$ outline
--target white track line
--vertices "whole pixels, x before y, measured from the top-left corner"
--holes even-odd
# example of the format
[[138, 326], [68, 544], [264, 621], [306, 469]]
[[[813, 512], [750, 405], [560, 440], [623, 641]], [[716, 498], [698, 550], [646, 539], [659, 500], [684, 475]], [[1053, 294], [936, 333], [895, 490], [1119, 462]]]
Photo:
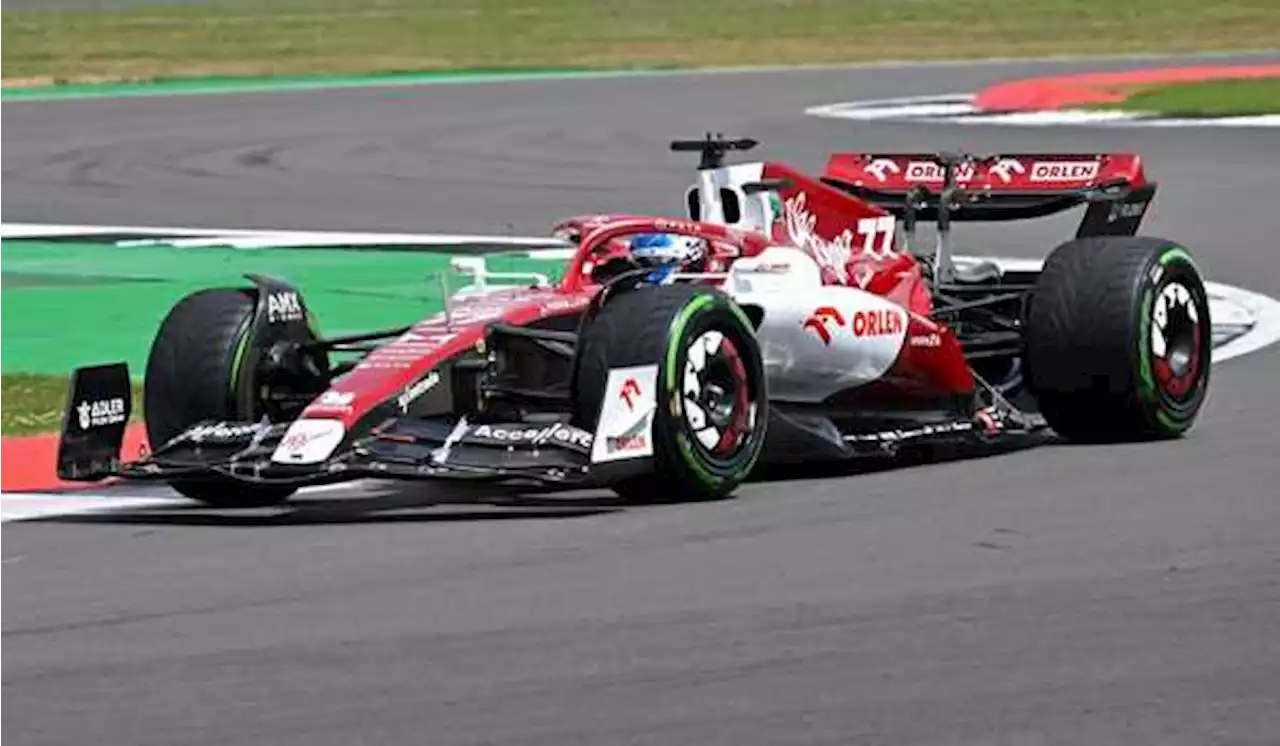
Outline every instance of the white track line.
[[[196, 503], [165, 487], [153, 488], [150, 495], [131, 495], [117, 491], [96, 493], [89, 490], [57, 493], [19, 492], [0, 492], [0, 523], [54, 516], [127, 510], [132, 510], [200, 507]], [[352, 482], [303, 488], [298, 492], [299, 496], [310, 496], [332, 492], [350, 491], [368, 482]]]
[[[1280, 341], [1280, 302], [1268, 296], [1244, 289], [1215, 282], [1206, 282], [1206, 288], [1212, 301], [1215, 297], [1244, 311], [1244, 316], [1251, 317], [1251, 324], [1248, 331], [1213, 350], [1213, 361], [1218, 362], [1245, 355]], [[1211, 318], [1223, 311], [1211, 309]], [[1230, 321], [1238, 321], [1242, 316], [1236, 315]]]
[[927, 121], [935, 117], [944, 118], [960, 115], [972, 114], [978, 111], [972, 104], [973, 94], [957, 93], [951, 94], [912, 96], [836, 103], [808, 107], [803, 111], [806, 115], [827, 118], [869, 121], [888, 119], [919, 119]]
[[137, 497], [108, 494], [68, 493], [0, 493], [0, 523], [60, 515], [66, 515], [125, 509], [136, 509], [165, 507], [188, 503], [178, 496]]
[[1190, 118], [1160, 116], [1149, 112], [1071, 109], [1015, 112], [985, 112], [973, 104], [974, 93], [950, 93], [937, 95], [904, 97], [833, 103], [808, 107], [804, 111], [807, 115], [823, 118], [859, 121], [898, 121], [976, 125], [1029, 126], [1095, 126], [1118, 127], [1280, 127], [1280, 115]]

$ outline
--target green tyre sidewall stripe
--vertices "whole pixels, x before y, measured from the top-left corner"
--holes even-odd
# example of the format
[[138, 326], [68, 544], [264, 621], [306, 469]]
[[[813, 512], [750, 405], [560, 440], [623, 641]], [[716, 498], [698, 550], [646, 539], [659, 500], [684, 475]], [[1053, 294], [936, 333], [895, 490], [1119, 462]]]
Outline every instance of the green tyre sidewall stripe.
[[[1139, 308], [1138, 337], [1135, 341], [1138, 348], [1138, 383], [1139, 405], [1146, 413], [1152, 425], [1161, 435], [1175, 436], [1189, 429], [1207, 393], [1212, 359], [1212, 342], [1210, 333], [1206, 331], [1211, 323], [1202, 277], [1189, 251], [1182, 246], [1171, 244], [1143, 269], [1144, 290]], [[1203, 372], [1195, 395], [1180, 407], [1164, 399], [1156, 382], [1151, 352], [1150, 334], [1156, 293], [1175, 280], [1190, 291], [1199, 316], [1197, 334], [1202, 335], [1201, 343]], [[1150, 273], [1156, 266], [1161, 269], [1159, 279], [1152, 282]]]
[[[738, 454], [724, 462], [716, 464], [714, 471], [701, 454], [700, 449], [691, 442], [683, 424], [683, 412], [677, 374], [687, 354], [691, 326], [698, 331], [697, 316], [716, 310], [727, 311], [741, 324], [741, 336], [753, 336], [753, 328], [745, 313], [727, 297], [708, 292], [696, 296], [676, 314], [669, 327], [665, 358], [663, 364], [664, 397], [671, 401], [665, 413], [678, 448], [678, 455], [700, 482], [713, 490], [726, 481], [742, 481], [748, 476], [758, 460], [763, 448], [763, 437], [758, 437]], [[757, 429], [767, 416], [767, 392], [763, 369], [757, 355], [756, 362], [748, 365], [756, 374], [754, 399], [757, 403]], [[717, 476], [716, 471], [724, 472]]]

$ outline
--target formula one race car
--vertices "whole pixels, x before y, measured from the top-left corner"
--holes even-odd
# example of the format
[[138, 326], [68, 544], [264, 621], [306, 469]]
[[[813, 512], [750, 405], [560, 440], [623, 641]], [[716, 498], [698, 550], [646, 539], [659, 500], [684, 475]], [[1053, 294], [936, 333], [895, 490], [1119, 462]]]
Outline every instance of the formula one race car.
[[[576, 250], [559, 280], [521, 275], [521, 283], [496, 286], [481, 257], [456, 260], [475, 283], [437, 314], [404, 327], [339, 338], [320, 338], [301, 291], [279, 280], [252, 275], [253, 287], [204, 289], [179, 301], [160, 325], [145, 372], [145, 423], [152, 452], [136, 461], [120, 461], [123, 432], [132, 405], [125, 364], [80, 368], [74, 375], [59, 457], [60, 477], [84, 482], [113, 477], [164, 480], [186, 496], [218, 506], [264, 505], [284, 500], [300, 486], [364, 478], [472, 478], [570, 486], [606, 485], [629, 500], [707, 499], [730, 494], [758, 463], [839, 460], [949, 443], [990, 443], [1045, 432], [1088, 441], [1174, 437], [1191, 427], [1204, 399], [1210, 372], [1210, 307], [1190, 252], [1172, 241], [1134, 236], [1154, 189], [1135, 154], [834, 155], [818, 180], [771, 161], [724, 166], [724, 155], [756, 143], [710, 136], [671, 147], [702, 154], [697, 181], [686, 193], [688, 217], [593, 215], [562, 220], [553, 231]], [[952, 256], [952, 222], [1035, 217], [1086, 204], [1077, 237], [1052, 250], [1042, 268]], [[921, 220], [937, 223], [936, 250], [916, 254], [916, 227]]]

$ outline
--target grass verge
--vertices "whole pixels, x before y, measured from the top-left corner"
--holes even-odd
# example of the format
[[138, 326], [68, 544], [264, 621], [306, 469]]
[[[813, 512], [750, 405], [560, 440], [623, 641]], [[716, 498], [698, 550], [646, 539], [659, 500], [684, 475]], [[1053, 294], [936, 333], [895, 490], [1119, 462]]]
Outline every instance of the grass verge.
[[1280, 47], [1280, 4], [1272, 0], [1184, 0], [1123, 4], [1107, 0], [944, 0], [684, 0], [453, 0], [425, 3], [415, 0], [222, 0], [160, 5], [82, 0], [94, 10], [31, 10], [7, 4], [2, 23], [4, 86], [145, 80], [171, 77], [395, 72], [542, 67], [607, 68], [826, 63], [870, 60], [1220, 50]]
[[[56, 432], [60, 429], [69, 387], [69, 379], [64, 376], [20, 374], [6, 374], [0, 377], [0, 435], [9, 436]], [[141, 387], [135, 382], [133, 390], [133, 421], [139, 421], [141, 412]]]
[[1210, 81], [1162, 86], [1138, 90], [1121, 102], [1095, 105], [1091, 108], [1100, 109], [1150, 112], [1168, 116], [1193, 117], [1244, 116], [1280, 113], [1280, 78]]

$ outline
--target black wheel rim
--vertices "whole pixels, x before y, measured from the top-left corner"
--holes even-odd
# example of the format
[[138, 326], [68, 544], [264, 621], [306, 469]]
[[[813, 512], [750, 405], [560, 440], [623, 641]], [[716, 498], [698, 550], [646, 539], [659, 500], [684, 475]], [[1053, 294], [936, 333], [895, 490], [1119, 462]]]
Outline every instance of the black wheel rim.
[[692, 341], [687, 350], [681, 393], [682, 400], [683, 425], [697, 448], [711, 461], [723, 462], [732, 460], [745, 449], [754, 430], [757, 407], [741, 345], [731, 336], [717, 330], [707, 330]]
[[1207, 319], [1197, 306], [1195, 294], [1182, 282], [1175, 280], [1164, 285], [1157, 295], [1152, 307], [1152, 320], [1149, 344], [1151, 349], [1152, 365], [1158, 387], [1162, 396], [1175, 403], [1185, 403], [1196, 396], [1199, 382], [1204, 374], [1204, 355]]

